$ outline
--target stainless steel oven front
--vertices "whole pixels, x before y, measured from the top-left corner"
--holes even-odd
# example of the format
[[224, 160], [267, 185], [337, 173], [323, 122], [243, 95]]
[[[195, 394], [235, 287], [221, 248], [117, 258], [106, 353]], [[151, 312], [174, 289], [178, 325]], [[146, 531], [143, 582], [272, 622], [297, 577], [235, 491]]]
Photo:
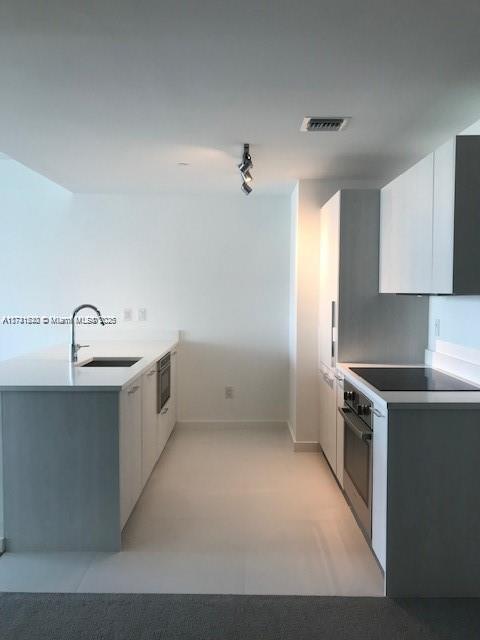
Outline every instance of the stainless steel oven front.
[[371, 541], [372, 527], [372, 440], [373, 436], [372, 421], [372, 402], [349, 382], [345, 379], [344, 388], [344, 406], [339, 409], [344, 425], [344, 491], [354, 514], [369, 541]]
[[168, 352], [157, 364], [157, 413], [160, 413], [163, 408], [170, 398], [171, 376], [171, 356]]

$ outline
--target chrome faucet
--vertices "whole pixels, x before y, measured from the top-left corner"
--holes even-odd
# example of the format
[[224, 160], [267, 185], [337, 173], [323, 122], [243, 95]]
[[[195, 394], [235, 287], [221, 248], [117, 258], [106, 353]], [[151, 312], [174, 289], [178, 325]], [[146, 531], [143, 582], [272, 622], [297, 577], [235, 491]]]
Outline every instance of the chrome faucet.
[[72, 314], [71, 325], [71, 342], [70, 361], [74, 363], [78, 362], [78, 352], [80, 348], [88, 347], [90, 345], [81, 345], [76, 343], [75, 338], [75, 320], [76, 316], [80, 310], [87, 308], [94, 310], [98, 316], [100, 321], [103, 326], [105, 323], [98, 308], [93, 305], [89, 304], [82, 304], [75, 308]]

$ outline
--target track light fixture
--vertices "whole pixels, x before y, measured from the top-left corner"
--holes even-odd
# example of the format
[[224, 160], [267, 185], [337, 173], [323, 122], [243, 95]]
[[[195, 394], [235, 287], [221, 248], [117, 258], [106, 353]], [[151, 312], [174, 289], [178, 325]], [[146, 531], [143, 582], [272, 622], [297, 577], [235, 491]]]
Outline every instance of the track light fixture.
[[251, 184], [253, 180], [253, 177], [250, 171], [253, 167], [252, 159], [250, 153], [249, 144], [244, 144], [244, 149], [241, 163], [238, 166], [241, 174], [242, 180], [241, 190], [247, 195], [253, 191]]

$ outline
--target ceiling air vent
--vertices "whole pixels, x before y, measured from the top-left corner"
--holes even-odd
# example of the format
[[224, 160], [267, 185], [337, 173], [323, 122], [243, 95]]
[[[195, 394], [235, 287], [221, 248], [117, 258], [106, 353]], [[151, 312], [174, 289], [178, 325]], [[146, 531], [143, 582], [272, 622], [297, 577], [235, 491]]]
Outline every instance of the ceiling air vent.
[[340, 131], [346, 127], [350, 119], [347, 117], [305, 117], [303, 120], [300, 130], [304, 132], [335, 132]]

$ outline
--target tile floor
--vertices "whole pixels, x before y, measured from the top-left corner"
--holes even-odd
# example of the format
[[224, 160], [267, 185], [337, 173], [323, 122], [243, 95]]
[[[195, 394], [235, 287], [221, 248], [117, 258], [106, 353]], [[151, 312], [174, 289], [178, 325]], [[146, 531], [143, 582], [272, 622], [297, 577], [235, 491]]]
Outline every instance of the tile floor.
[[6, 554], [0, 558], [0, 591], [127, 592], [341, 595], [383, 595], [383, 577], [323, 457], [313, 453], [294, 453], [288, 432], [277, 427], [214, 428], [177, 428], [167, 445], [124, 531], [122, 553], [54, 553]]

